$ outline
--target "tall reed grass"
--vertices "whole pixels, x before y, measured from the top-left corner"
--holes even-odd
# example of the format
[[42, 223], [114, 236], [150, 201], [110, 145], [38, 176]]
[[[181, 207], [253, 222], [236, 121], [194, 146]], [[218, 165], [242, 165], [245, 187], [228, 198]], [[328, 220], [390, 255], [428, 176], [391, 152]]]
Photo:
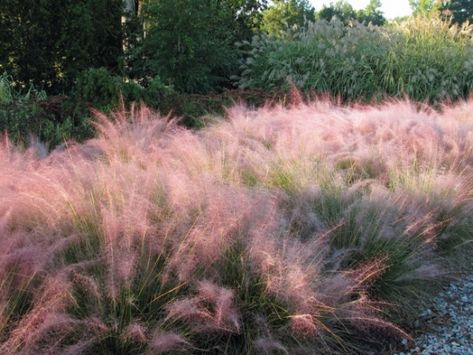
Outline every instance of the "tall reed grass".
[[436, 103], [446, 100], [454, 100], [468, 97], [473, 88], [473, 43], [471, 26], [458, 27], [436, 18], [417, 16], [399, 23], [384, 27], [370, 26], [356, 23], [347, 27], [340, 21], [336, 20], [329, 22], [322, 20], [309, 24], [308, 28], [289, 34], [284, 38], [274, 38], [263, 35], [255, 37], [251, 43], [241, 44], [241, 48], [245, 51], [246, 60], [242, 65], [242, 74], [238, 81], [240, 88], [261, 88], [267, 90], [279, 89], [293, 84], [303, 91], [314, 91], [328, 93], [348, 101], [370, 101], [391, 97], [408, 98], [418, 101]]
[[398, 321], [411, 312], [409, 307], [449, 274], [448, 258], [471, 241], [472, 221], [473, 101], [437, 112], [429, 109], [419, 110], [408, 102], [387, 103], [381, 106], [341, 108], [325, 100], [286, 108], [279, 106], [250, 110], [238, 105], [227, 112], [227, 119], [198, 132], [186, 130], [167, 117], [161, 117], [145, 108], [116, 111], [111, 119], [97, 112], [98, 137], [80, 145], [74, 143], [43, 156], [34, 148], [20, 152], [4, 137], [0, 152], [0, 353], [123, 354], [184, 352], [195, 353], [256, 353], [315, 354], [364, 352], [381, 348], [394, 339], [408, 337]]

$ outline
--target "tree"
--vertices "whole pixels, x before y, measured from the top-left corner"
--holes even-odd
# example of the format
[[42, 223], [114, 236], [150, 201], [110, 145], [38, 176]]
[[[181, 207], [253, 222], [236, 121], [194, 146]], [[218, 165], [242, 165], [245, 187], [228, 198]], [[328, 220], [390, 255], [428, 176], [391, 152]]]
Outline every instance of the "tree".
[[381, 10], [381, 0], [370, 0], [370, 2], [365, 9], [363, 9], [357, 12], [357, 19], [359, 22], [367, 24], [370, 23], [374, 25], [381, 26], [386, 22], [386, 20]]
[[262, 30], [270, 34], [277, 35], [294, 26], [303, 27], [307, 21], [314, 21], [315, 19], [314, 9], [307, 0], [275, 0], [272, 5], [263, 12], [262, 26]]
[[61, 55], [61, 69], [67, 77], [67, 84], [75, 80], [81, 71], [86, 69], [103, 67], [118, 74], [122, 66], [121, 60], [123, 55], [123, 40], [121, 20], [123, 13], [122, 0], [87, 0], [79, 2], [71, 2], [66, 0], [62, 9], [58, 14], [62, 20], [60, 25], [61, 31], [59, 39], [56, 44]]
[[234, 15], [234, 30], [237, 40], [249, 40], [253, 36], [255, 32], [261, 28], [264, 10], [266, 10], [268, 5], [268, 0], [223, 0], [223, 5], [228, 7]]
[[235, 46], [236, 41], [250, 38], [253, 33], [253, 27], [257, 26], [258, 10], [265, 5], [265, 1], [221, 0], [145, 0], [143, 7], [142, 20], [144, 24], [145, 32], [141, 43], [134, 51], [131, 57], [132, 76], [144, 81], [150, 81], [158, 74], [166, 84], [171, 84], [179, 91], [194, 93], [204, 93], [230, 85], [230, 77], [238, 71], [239, 63], [237, 50]]
[[248, 40], [260, 26], [262, 14], [267, 5], [267, 0], [86, 0], [79, 1], [60, 0], [1, 0], [0, 5], [0, 42], [2, 46], [0, 53], [0, 72], [8, 71], [21, 86], [32, 83], [53, 93], [68, 92], [81, 72], [90, 68], [105, 68], [113, 74], [127, 74], [136, 79], [152, 81], [157, 74], [180, 90], [194, 92], [205, 92], [217, 86], [230, 85], [229, 77], [239, 71], [238, 53], [234, 45], [236, 41]]
[[356, 12], [350, 4], [342, 0], [340, 0], [335, 3], [331, 3], [329, 6], [324, 5], [324, 7], [318, 12], [317, 17], [324, 20], [331, 21], [335, 17], [345, 23], [356, 19]]
[[122, 47], [121, 17], [122, 11], [122, 0], [84, 0], [79, 2], [64, 0], [1, 0], [0, 5], [0, 42], [2, 46], [0, 53], [0, 71], [7, 71], [14, 77], [16, 82], [25, 85], [32, 83], [54, 93], [61, 92], [70, 88], [79, 72], [89, 67], [105, 67], [113, 71], [118, 71], [121, 65]]
[[351, 21], [356, 21], [367, 24], [371, 23], [379, 26], [383, 25], [386, 21], [380, 9], [381, 5], [381, 0], [371, 0], [366, 8], [358, 11], [355, 11], [349, 3], [343, 0], [340, 0], [335, 3], [331, 3], [329, 6], [325, 6], [318, 12], [317, 17], [329, 21], [335, 17], [347, 24]]
[[448, 1], [443, 1], [441, 8], [443, 16], [450, 17], [453, 23], [461, 24], [467, 21], [473, 24], [473, 0], [450, 0]]
[[432, 15], [438, 13], [441, 7], [442, 1], [440, 0], [409, 0], [410, 7], [412, 8], [414, 17], [415, 16], [420, 15], [428, 15], [426, 16]]
[[40, 6], [39, 2], [32, 0], [1, 0], [0, 5], [0, 41], [2, 48], [0, 52], [0, 72], [6, 71], [14, 77], [17, 83], [24, 84], [34, 83], [45, 86], [51, 81], [55, 79], [56, 75], [53, 64], [58, 56], [55, 44], [58, 39], [58, 32], [53, 31], [52, 25], [59, 21], [47, 4]]
[[137, 15], [140, 2], [141, 1], [135, 0], [124, 0], [123, 2], [125, 15], [130, 17], [135, 16]]

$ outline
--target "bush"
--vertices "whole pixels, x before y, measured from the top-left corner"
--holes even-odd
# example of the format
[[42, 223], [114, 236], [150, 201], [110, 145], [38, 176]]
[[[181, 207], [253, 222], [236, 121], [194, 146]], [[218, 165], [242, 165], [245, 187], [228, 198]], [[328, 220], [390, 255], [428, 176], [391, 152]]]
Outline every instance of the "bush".
[[8, 104], [12, 102], [13, 100], [13, 91], [11, 82], [11, 78], [8, 77], [7, 73], [3, 73], [0, 77], [0, 104]]
[[71, 94], [72, 99], [79, 103], [85, 103], [90, 107], [104, 111], [109, 111], [117, 107], [122, 99], [127, 104], [144, 100], [145, 103], [154, 108], [160, 108], [161, 102], [164, 97], [174, 94], [173, 87], [164, 84], [159, 76], [155, 76], [152, 80], [147, 81], [144, 86], [140, 85], [134, 81], [113, 75], [103, 67], [96, 69], [89, 69], [82, 72], [75, 84]]
[[0, 78], [0, 132], [5, 132], [14, 143], [24, 146], [28, 146], [38, 140], [50, 148], [60, 145], [71, 139], [80, 141], [92, 137], [94, 133], [89, 112], [86, 107], [81, 106], [70, 98], [55, 96], [48, 97], [44, 91], [37, 90], [33, 85], [26, 91], [16, 87], [13, 80], [8, 74], [2, 74]]
[[166, 109], [167, 99], [175, 94], [173, 88], [162, 83], [161, 78], [157, 76], [147, 83], [146, 88], [133, 81], [112, 74], [104, 68], [93, 68], [84, 71], [80, 74], [73, 88], [70, 96], [64, 102], [62, 106], [63, 115], [65, 114], [70, 117], [74, 131], [72, 138], [79, 140], [90, 138], [94, 131], [91, 122], [91, 110], [99, 110], [105, 112], [109, 112], [119, 107], [122, 103], [128, 107], [133, 103], [139, 104], [143, 102], [156, 109]]
[[140, 101], [143, 89], [135, 83], [127, 83], [120, 77], [112, 75], [107, 69], [103, 68], [96, 69], [92, 68], [84, 71], [79, 75], [73, 88], [71, 95], [77, 102], [85, 102], [90, 106], [97, 109], [108, 111], [118, 106], [122, 94], [126, 101]]
[[[417, 100], [427, 100], [434, 102], [447, 99], [449, 100], [468, 97], [473, 88], [473, 26], [460, 27], [455, 25], [450, 28], [448, 23], [438, 18], [416, 17], [394, 25], [392, 31], [400, 34], [400, 38], [395, 44], [393, 53], [397, 54], [392, 64], [391, 74], [385, 79], [397, 82], [398, 92], [404, 93]], [[389, 95], [395, 91], [388, 91]]]
[[37, 138], [44, 142], [49, 142], [53, 145], [61, 143], [64, 139], [68, 137], [69, 129], [67, 123], [59, 124], [55, 123], [54, 115], [45, 111], [42, 106], [47, 100], [46, 94], [42, 91], [38, 91], [32, 86], [25, 92], [15, 88], [13, 84], [13, 80], [5, 73], [0, 76], [0, 132], [5, 132], [17, 144], [25, 145], [31, 142], [33, 137]]
[[304, 91], [326, 92], [346, 100], [370, 100], [386, 97], [402, 97], [407, 96], [415, 100], [435, 102], [466, 97], [473, 88], [473, 51], [471, 27], [452, 27], [438, 19], [416, 17], [401, 23], [384, 28], [356, 24], [352, 27], [347, 27], [337, 20], [329, 22], [321, 20], [310, 25], [308, 29], [294, 34], [285, 39], [278, 39], [262, 35], [255, 37], [251, 43], [241, 46], [247, 56], [242, 66], [243, 71], [238, 83], [241, 88], [261, 88], [267, 90], [290, 87], [291, 82]]

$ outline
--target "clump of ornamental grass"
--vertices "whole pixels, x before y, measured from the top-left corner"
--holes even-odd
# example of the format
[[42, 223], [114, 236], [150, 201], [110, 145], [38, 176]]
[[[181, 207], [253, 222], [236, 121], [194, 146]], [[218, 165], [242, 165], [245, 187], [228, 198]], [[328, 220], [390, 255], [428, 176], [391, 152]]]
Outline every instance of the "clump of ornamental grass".
[[305, 92], [328, 93], [348, 102], [364, 101], [368, 102], [381, 100], [387, 97], [410, 98], [416, 101], [439, 104], [446, 100], [465, 99], [472, 92], [473, 64], [472, 55], [473, 51], [472, 32], [473, 27], [469, 25], [460, 26], [451, 24], [436, 17], [416, 16], [396, 24], [381, 27], [355, 23], [348, 26], [336, 19], [331, 21], [319, 20], [298, 31], [279, 38], [263, 35], [255, 36], [251, 42], [240, 45], [245, 58], [242, 64], [242, 73], [238, 80], [240, 88], [257, 88], [268, 90], [287, 88], [293, 85]]
[[443, 113], [419, 108], [407, 102], [392, 102], [377, 106], [340, 107], [327, 100], [285, 107], [275, 105], [252, 111], [239, 105], [227, 111], [227, 119], [198, 132], [181, 128], [170, 117], [162, 117], [144, 107], [118, 110], [110, 118], [96, 112], [97, 137], [80, 145], [72, 143], [45, 156], [34, 149], [19, 150], [4, 137], [0, 150], [0, 285], [0, 353], [56, 353], [79, 354], [106, 353], [301, 353], [364, 352], [382, 348], [392, 340], [409, 335], [398, 325], [411, 310], [407, 307], [421, 300], [438, 283], [449, 275], [447, 260], [471, 241], [471, 160], [473, 156], [472, 102], [444, 109]]

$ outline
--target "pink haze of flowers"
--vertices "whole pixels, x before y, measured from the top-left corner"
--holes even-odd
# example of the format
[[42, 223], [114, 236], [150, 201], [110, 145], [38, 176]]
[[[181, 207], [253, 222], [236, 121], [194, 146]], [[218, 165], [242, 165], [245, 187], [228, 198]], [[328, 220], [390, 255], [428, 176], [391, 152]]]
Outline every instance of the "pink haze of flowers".
[[451, 246], [463, 245], [465, 235], [470, 234], [473, 148], [473, 101], [466, 102], [439, 112], [427, 108], [421, 109], [408, 102], [394, 102], [376, 106], [340, 107], [325, 99], [308, 104], [300, 103], [288, 108], [276, 105], [253, 110], [238, 105], [228, 110], [226, 119], [197, 132], [179, 127], [176, 123], [145, 108], [117, 111], [112, 120], [97, 112], [98, 137], [82, 144], [70, 144], [43, 157], [34, 147], [21, 152], [4, 139], [0, 151], [0, 354], [38, 354], [43, 353], [84, 354], [105, 351], [125, 353], [164, 353], [176, 351], [230, 353], [326, 353], [332, 351], [351, 351], [355, 338], [376, 344], [384, 333], [387, 339], [407, 335], [382, 313], [385, 309], [402, 312], [396, 305], [412, 298], [418, 284], [425, 285], [446, 273], [444, 258]]

